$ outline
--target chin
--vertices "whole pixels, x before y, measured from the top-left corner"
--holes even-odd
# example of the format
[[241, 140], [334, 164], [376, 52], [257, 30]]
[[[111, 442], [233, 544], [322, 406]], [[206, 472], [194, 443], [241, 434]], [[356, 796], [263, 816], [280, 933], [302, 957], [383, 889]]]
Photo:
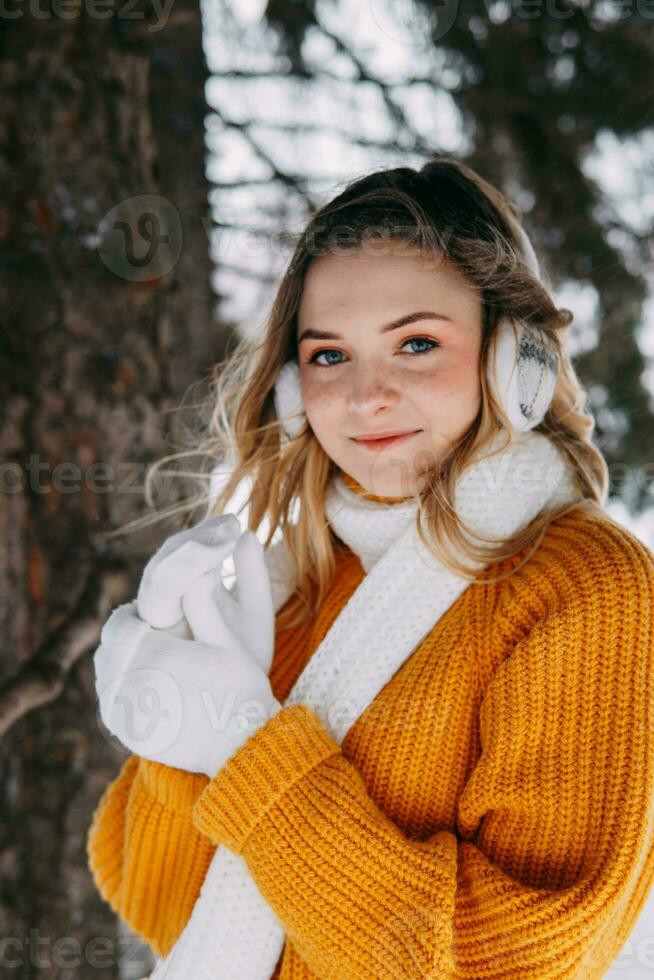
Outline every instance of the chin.
[[361, 486], [370, 494], [387, 497], [407, 497], [415, 493], [417, 484], [415, 475], [405, 473], [398, 476], [398, 472], [385, 474], [380, 469], [376, 472], [374, 471], [359, 475], [353, 474]]

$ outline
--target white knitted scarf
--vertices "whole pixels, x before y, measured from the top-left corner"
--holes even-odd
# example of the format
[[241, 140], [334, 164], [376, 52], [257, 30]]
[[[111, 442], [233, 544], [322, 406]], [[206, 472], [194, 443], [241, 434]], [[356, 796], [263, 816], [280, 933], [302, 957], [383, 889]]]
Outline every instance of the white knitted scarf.
[[[333, 530], [358, 556], [366, 574], [297, 679], [283, 706], [303, 703], [313, 709], [339, 745], [357, 719], [470, 583], [446, 569], [420, 541], [416, 528], [417, 502], [412, 498], [392, 504], [367, 499], [348, 487], [339, 472], [331, 481], [326, 497], [326, 515]], [[218, 845], [188, 923], [168, 956], [157, 961], [152, 980], [270, 980], [286, 939], [282, 922], [260, 894], [245, 859]], [[457, 513], [476, 532], [504, 540], [525, 526], [539, 513], [580, 498], [566, 461], [556, 446], [542, 434], [530, 430], [515, 436], [512, 445], [468, 468], [457, 484], [454, 503]], [[280, 609], [294, 590], [293, 568], [281, 541], [265, 552], [276, 611]], [[492, 449], [504, 444], [506, 433], [501, 433]], [[459, 556], [468, 567], [476, 567], [464, 554]]]

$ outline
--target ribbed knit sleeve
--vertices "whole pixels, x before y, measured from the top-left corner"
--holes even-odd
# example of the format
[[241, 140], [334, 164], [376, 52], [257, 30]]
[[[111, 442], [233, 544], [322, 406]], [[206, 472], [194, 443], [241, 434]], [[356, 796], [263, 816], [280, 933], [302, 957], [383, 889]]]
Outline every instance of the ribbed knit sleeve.
[[158, 956], [167, 955], [186, 925], [216, 848], [193, 824], [192, 808], [207, 783], [207, 776], [187, 772], [131, 755], [123, 765], [117, 777], [106, 789], [95, 811], [87, 837], [88, 863], [99, 891], [115, 912], [139, 935], [147, 942]]
[[96, 806], [87, 835], [86, 844], [88, 863], [97, 887], [101, 895], [115, 910], [121, 887], [124, 854], [125, 820], [127, 804], [138, 766], [138, 757], [130, 756], [123, 764], [116, 778], [107, 785]]
[[311, 974], [324, 980], [378, 980], [394, 978], [599, 978], [621, 949], [639, 902], [646, 863], [650, 882], [654, 852], [654, 571], [641, 552], [599, 580], [581, 579], [509, 650], [485, 683], [479, 716], [480, 753], [458, 802], [456, 832], [444, 828], [421, 840], [407, 837], [372, 800], [361, 775], [312, 710], [303, 704], [286, 707], [259, 729], [205, 787], [194, 807], [194, 824], [216, 844], [222, 843], [246, 859], [253, 877]]

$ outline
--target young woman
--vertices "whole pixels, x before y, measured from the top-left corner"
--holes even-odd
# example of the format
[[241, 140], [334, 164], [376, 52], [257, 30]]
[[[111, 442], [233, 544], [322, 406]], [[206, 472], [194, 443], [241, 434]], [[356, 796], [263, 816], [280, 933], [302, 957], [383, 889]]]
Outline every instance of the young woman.
[[[168, 540], [146, 568], [136, 601], [113, 611], [94, 660], [102, 719], [132, 753], [99, 802], [88, 837], [89, 863], [103, 898], [160, 956], [154, 976], [307, 980], [311, 978], [601, 978], [623, 947], [654, 883], [654, 554], [606, 514], [607, 471], [565, 341], [572, 314], [556, 307], [513, 204], [470, 169], [449, 158], [435, 158], [417, 172], [408, 168], [373, 173], [353, 183], [310, 219], [282, 279], [261, 344], [240, 348], [218, 377], [209, 451], [229, 456], [231, 476], [210, 501], [208, 519]], [[154, 735], [115, 709], [118, 703], [136, 709], [145, 690], [158, 696]], [[223, 510], [243, 480], [248, 481], [248, 532]], [[237, 585], [231, 593], [219, 581], [226, 555], [233, 555]], [[263, 548], [253, 532], [269, 522]]]

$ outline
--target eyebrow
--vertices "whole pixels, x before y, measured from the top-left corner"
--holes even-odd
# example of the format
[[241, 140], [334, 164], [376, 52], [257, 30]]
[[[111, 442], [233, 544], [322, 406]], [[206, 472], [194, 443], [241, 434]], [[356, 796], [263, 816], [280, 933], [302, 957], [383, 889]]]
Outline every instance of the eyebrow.
[[[428, 319], [439, 319], [452, 322], [452, 318], [446, 315], [430, 311], [418, 311], [403, 316], [380, 328], [380, 333], [385, 333], [402, 327], [419, 320]], [[307, 339], [324, 340], [336, 340], [341, 339], [339, 335], [325, 331], [320, 331], [310, 328], [306, 328], [302, 333], [298, 340], [298, 344]]]

